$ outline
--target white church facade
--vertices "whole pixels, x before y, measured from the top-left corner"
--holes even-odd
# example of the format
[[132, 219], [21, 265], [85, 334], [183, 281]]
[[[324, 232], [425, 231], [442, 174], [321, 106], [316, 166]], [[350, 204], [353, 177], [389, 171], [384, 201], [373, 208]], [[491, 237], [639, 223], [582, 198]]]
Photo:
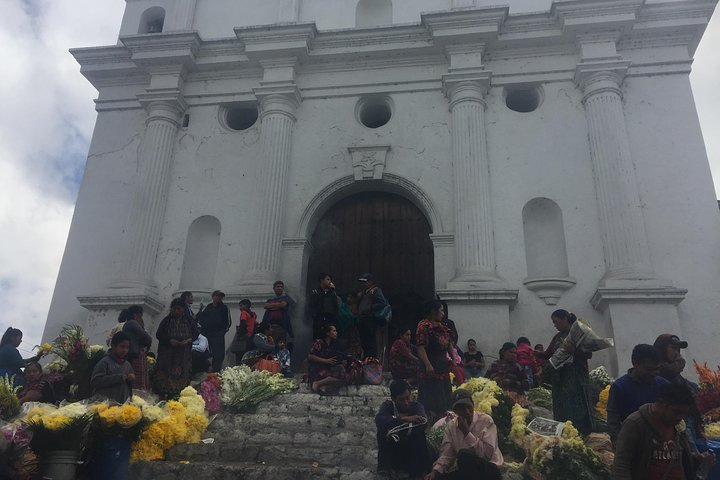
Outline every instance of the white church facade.
[[303, 314], [304, 299], [322, 270], [333, 274], [340, 293], [352, 290], [358, 274], [371, 271], [394, 307], [396, 322], [417, 321], [417, 303], [436, 294], [446, 300], [463, 342], [472, 336], [486, 355], [522, 335], [545, 345], [555, 332], [549, 317], [554, 308], [565, 308], [589, 320], [598, 333], [615, 338], [616, 348], [595, 356], [616, 371], [629, 367], [629, 352], [636, 343], [652, 343], [658, 333], [675, 332], [690, 343], [688, 357], [715, 361], [720, 335], [720, 217], [689, 79], [694, 52], [718, 0], [599, 0], [511, 1], [509, 7], [494, 7], [484, 0], [128, 0], [117, 45], [71, 50], [87, 79], [98, 89], [97, 121], [44, 336], [52, 339], [65, 323], [81, 323], [95, 339], [104, 339], [121, 309], [135, 303], [144, 306], [146, 324], [152, 332], [174, 296], [187, 289], [209, 302], [209, 291], [221, 288], [237, 322], [239, 299], [250, 298], [258, 311], [279, 278], [299, 304], [293, 322], [300, 354], [309, 347], [311, 323]]

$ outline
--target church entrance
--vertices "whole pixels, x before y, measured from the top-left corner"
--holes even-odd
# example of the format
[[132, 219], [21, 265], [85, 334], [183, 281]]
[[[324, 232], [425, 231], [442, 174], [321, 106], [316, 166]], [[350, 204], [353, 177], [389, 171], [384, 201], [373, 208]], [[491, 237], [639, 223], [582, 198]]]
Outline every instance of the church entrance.
[[434, 269], [433, 246], [430, 238], [431, 228], [424, 214], [410, 201], [398, 195], [381, 192], [364, 192], [355, 194], [340, 201], [328, 210], [318, 223], [312, 237], [313, 252], [309, 260], [307, 284], [309, 290], [316, 288], [319, 272], [331, 273], [339, 295], [344, 298], [357, 287], [356, 281], [360, 274], [370, 272], [393, 308], [392, 328], [389, 333], [391, 342], [399, 328], [414, 328], [420, 318], [422, 303], [434, 295]]

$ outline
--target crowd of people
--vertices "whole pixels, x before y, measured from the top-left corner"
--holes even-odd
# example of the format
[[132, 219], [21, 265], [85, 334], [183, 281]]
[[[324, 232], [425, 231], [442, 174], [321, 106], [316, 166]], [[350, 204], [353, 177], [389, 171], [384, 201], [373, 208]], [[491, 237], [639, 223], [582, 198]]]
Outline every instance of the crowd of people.
[[[376, 417], [378, 448], [378, 471], [393, 477], [401, 471], [430, 480], [441, 478], [499, 478], [503, 457], [498, 447], [497, 430], [491, 417], [474, 411], [473, 398], [462, 389], [453, 391], [451, 386], [482, 375], [494, 381], [512, 401], [526, 407], [528, 400], [526, 394], [532, 386], [544, 386], [552, 390], [552, 417], [559, 422], [571, 421], [582, 435], [596, 430], [594, 408], [589, 397], [588, 351], [572, 341], [570, 332], [578, 317], [560, 308], [550, 315], [556, 333], [545, 348], [523, 336], [500, 347], [497, 359], [487, 366], [474, 338], [468, 339], [463, 352], [454, 323], [447, 316], [447, 305], [437, 298], [425, 302], [418, 324], [395, 326], [392, 343], [387, 339], [393, 311], [370, 272], [358, 276], [357, 289], [342, 298], [337, 294], [330, 275], [322, 272], [307, 301], [314, 337], [307, 356], [307, 380], [312, 392], [328, 396], [355, 379], [368, 363], [384, 364], [385, 352], [393, 381], [390, 385], [391, 398], [382, 405]], [[224, 339], [233, 325], [231, 309], [223, 302], [225, 294], [219, 290], [212, 292], [212, 303], [193, 312], [193, 294], [187, 291], [171, 302], [169, 312], [158, 325], [156, 361], [151, 376], [149, 365], [153, 340], [145, 327], [142, 307], [134, 305], [122, 311], [110, 335], [108, 355], [97, 363], [90, 379], [94, 393], [122, 403], [131, 395], [132, 389], [151, 390], [166, 400], [174, 397], [189, 384], [194, 374], [221, 370], [226, 363], [226, 350], [234, 354], [234, 363], [293, 377], [291, 358], [295, 301], [284, 292], [284, 283], [278, 280], [273, 286], [274, 296], [266, 300], [260, 321], [249, 299], [241, 299], [234, 338], [228, 349]], [[607, 429], [616, 452], [612, 478], [624, 479], [659, 478], [666, 480], [693, 479], [696, 467], [714, 460], [709, 453], [693, 396], [698, 387], [682, 375], [686, 363], [680, 352], [689, 345], [674, 334], [660, 334], [652, 344], [639, 344], [632, 350], [632, 368], [611, 385], [607, 409]], [[22, 337], [22, 331], [10, 327], [0, 340], [0, 374], [16, 375], [20, 401], [56, 402], [52, 387], [45, 379], [37, 357], [23, 359], [18, 350]], [[445, 427], [440, 451], [431, 453], [425, 441], [425, 429], [432, 425]], [[568, 358], [560, 365], [550, 363], [560, 349]], [[413, 390], [417, 390], [417, 401], [410, 401]], [[459, 469], [448, 472], [454, 462]]]

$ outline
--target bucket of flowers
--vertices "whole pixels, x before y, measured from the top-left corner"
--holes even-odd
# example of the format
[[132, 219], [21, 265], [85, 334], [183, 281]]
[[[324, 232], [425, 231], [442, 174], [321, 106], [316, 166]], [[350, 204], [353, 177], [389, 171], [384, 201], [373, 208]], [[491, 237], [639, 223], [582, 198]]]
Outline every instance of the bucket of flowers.
[[58, 480], [74, 480], [82, 449], [87, 445], [88, 433], [93, 416], [88, 410], [87, 406], [81, 403], [69, 403], [59, 408], [53, 405], [27, 403], [28, 408], [24, 420], [32, 434], [30, 446], [34, 453], [38, 456], [41, 476]]
[[144, 419], [141, 407], [130, 402], [120, 405], [103, 402], [90, 405], [90, 411], [95, 413], [92, 427], [93, 441], [90, 459], [92, 478], [100, 478], [108, 480], [128, 478], [131, 444], [140, 438], [143, 429], [148, 422]]

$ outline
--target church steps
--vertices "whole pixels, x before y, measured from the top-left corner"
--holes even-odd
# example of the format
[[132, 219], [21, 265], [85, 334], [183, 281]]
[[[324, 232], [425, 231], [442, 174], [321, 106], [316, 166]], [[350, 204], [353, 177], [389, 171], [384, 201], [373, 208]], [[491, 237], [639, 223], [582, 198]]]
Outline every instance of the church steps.
[[254, 463], [234, 463], [211, 461], [183, 463], [174, 462], [154, 462], [166, 464], [159, 468], [153, 464], [146, 464], [133, 467], [133, 478], [140, 479], [167, 480], [175, 480], [179, 478], [196, 478], [206, 480], [368, 480], [374, 480], [378, 478], [373, 469], [358, 469], [338, 467], [314, 467], [310, 465], [266, 465]]

